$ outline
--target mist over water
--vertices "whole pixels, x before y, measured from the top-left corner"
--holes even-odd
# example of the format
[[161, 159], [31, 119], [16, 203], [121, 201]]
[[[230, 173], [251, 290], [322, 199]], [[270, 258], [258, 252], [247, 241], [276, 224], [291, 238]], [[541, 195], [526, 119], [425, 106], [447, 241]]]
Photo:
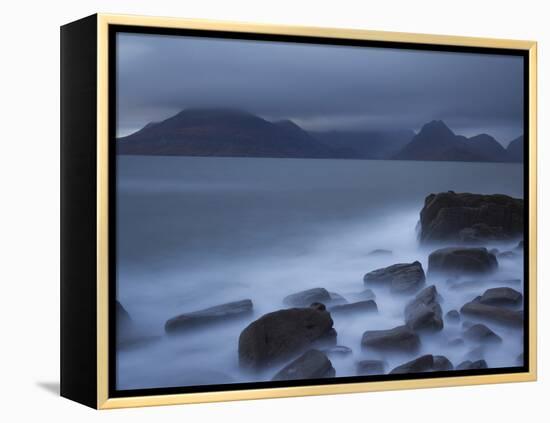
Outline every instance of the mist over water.
[[[344, 296], [350, 302], [360, 300], [358, 294], [365, 289], [362, 276], [369, 271], [396, 263], [420, 261], [427, 272], [428, 254], [438, 247], [422, 248], [418, 245], [416, 228], [424, 199], [428, 194], [450, 190], [488, 194], [500, 193], [523, 199], [523, 167], [517, 164], [486, 163], [370, 161], [340, 160], [117, 156], [117, 298], [129, 313], [140, 334], [161, 337], [155, 341], [117, 352], [117, 389], [132, 389], [269, 380], [281, 367], [256, 374], [239, 371], [237, 349], [239, 334], [250, 322], [269, 312], [284, 308], [282, 300], [287, 295], [310, 288], [321, 287]], [[403, 309], [414, 296], [396, 296], [381, 288], [370, 287], [375, 293], [379, 312], [347, 316], [332, 315], [338, 336], [337, 344], [351, 347], [353, 354], [339, 358], [330, 357], [337, 376], [354, 376], [356, 361], [368, 358], [383, 358], [389, 370], [424, 353], [446, 355], [456, 367], [476, 345], [448, 346], [448, 341], [461, 336], [462, 326], [445, 324], [443, 331], [431, 336], [422, 335], [422, 350], [412, 355], [382, 354], [361, 350], [361, 335], [367, 330], [388, 329], [404, 323]], [[244, 319], [204, 327], [194, 332], [171, 336], [164, 335], [165, 321], [179, 314], [246, 298], [252, 299], [254, 313]], [[523, 284], [511, 281], [507, 285], [493, 280], [523, 280], [523, 262], [520, 256], [499, 262], [499, 270], [486, 283], [454, 291], [444, 278], [428, 278], [426, 286], [435, 284], [442, 298], [443, 313], [460, 307], [490, 287], [509, 286], [523, 293]], [[490, 324], [491, 328], [503, 339], [503, 344], [486, 349], [483, 356], [490, 367], [515, 366], [522, 349], [523, 335], [521, 331]], [[374, 249], [392, 250], [392, 256], [368, 255]], [[502, 251], [513, 249], [517, 242], [506, 245], [490, 244]]]

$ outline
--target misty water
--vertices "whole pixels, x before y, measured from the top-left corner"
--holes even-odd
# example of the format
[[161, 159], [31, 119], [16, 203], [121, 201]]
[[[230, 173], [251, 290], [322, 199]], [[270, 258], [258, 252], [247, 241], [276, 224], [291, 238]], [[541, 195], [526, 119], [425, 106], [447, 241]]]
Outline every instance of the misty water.
[[[451, 190], [487, 194], [500, 193], [523, 198], [523, 169], [521, 164], [339, 160], [118, 156], [117, 164], [117, 298], [129, 313], [139, 334], [153, 338], [117, 352], [117, 389], [132, 389], [269, 380], [281, 367], [254, 374], [239, 371], [237, 348], [239, 334], [249, 323], [266, 313], [287, 307], [281, 302], [285, 296], [308, 288], [323, 287], [344, 297], [352, 303], [365, 288], [363, 274], [380, 267], [419, 260], [427, 272], [427, 256], [438, 247], [421, 248], [416, 237], [419, 214], [427, 194]], [[446, 355], [455, 366], [467, 358], [477, 359], [474, 344], [450, 347], [448, 342], [462, 335], [462, 325], [445, 323], [445, 329], [432, 336], [422, 335], [421, 351], [410, 355], [384, 354], [361, 349], [361, 336], [366, 330], [389, 329], [404, 323], [403, 308], [414, 296], [396, 296], [381, 288], [370, 287], [375, 293], [379, 312], [346, 316], [333, 315], [338, 344], [353, 349], [352, 355], [330, 358], [338, 376], [354, 376], [356, 362], [369, 358], [382, 358], [388, 363], [387, 370], [425, 353]], [[460, 290], [452, 289], [444, 278], [428, 278], [426, 286], [435, 284], [442, 298], [443, 313], [460, 307], [490, 287], [509, 286], [522, 292], [523, 262], [519, 255], [510, 259], [499, 259], [499, 270], [486, 281]], [[254, 312], [248, 318], [208, 326], [179, 335], [164, 335], [164, 325], [167, 319], [183, 313], [246, 298], [253, 300]], [[489, 348], [481, 354], [490, 367], [516, 366], [523, 342], [523, 331], [489, 324], [504, 342]], [[504, 251], [514, 249], [517, 241], [505, 244], [486, 245]], [[375, 256], [368, 254], [375, 249], [392, 250], [392, 256]]]

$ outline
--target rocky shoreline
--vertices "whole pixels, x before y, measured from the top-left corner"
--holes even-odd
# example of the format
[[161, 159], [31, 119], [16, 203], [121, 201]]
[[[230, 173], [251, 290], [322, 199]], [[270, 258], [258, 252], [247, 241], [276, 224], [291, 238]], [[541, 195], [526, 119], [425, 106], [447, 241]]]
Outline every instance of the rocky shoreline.
[[[502, 261], [523, 251], [523, 200], [500, 195], [457, 194], [451, 191], [427, 196], [420, 214], [419, 243], [426, 248], [432, 247], [426, 270], [418, 259], [409, 263], [395, 263], [382, 268], [367, 269], [355, 295], [344, 295], [318, 287], [289, 294], [280, 300], [281, 308], [262, 315], [251, 321], [254, 311], [253, 299], [244, 299], [178, 315], [166, 321], [165, 334], [172, 336], [182, 336], [193, 331], [203, 331], [230, 320], [243, 323], [243, 328], [236, 343], [238, 365], [244, 372], [271, 372], [270, 380], [321, 379], [339, 376], [331, 360], [340, 359], [353, 360], [353, 352], [403, 355], [402, 364], [390, 368], [384, 359], [362, 359], [355, 363], [356, 375], [399, 374], [483, 369], [491, 367], [483, 353], [502, 344], [500, 328], [519, 330], [523, 327], [523, 295], [503, 281], [493, 280], [498, 286], [485, 289], [486, 285], [480, 282], [492, 278]], [[360, 322], [378, 314], [385, 304], [377, 300], [378, 293], [387, 293], [404, 299], [405, 306], [401, 312], [402, 323], [397, 326], [366, 330], [354, 345], [339, 345], [339, 328], [333, 318], [345, 318]], [[425, 340], [449, 326], [458, 328], [462, 325], [461, 334], [447, 343], [451, 349], [466, 344], [473, 346], [473, 350], [455, 363], [436, 351], [425, 351]], [[479, 295], [468, 299], [457, 309], [447, 309], [443, 297], [438, 289], [442, 284], [458, 291], [465, 286], [479, 288]], [[118, 333], [132, 334], [132, 321], [130, 314], [117, 302]], [[504, 240], [518, 243], [515, 251], [497, 251], [490, 248], [493, 242]], [[368, 254], [392, 258], [393, 251], [378, 249]], [[119, 342], [120, 349], [132, 341], [132, 335]]]

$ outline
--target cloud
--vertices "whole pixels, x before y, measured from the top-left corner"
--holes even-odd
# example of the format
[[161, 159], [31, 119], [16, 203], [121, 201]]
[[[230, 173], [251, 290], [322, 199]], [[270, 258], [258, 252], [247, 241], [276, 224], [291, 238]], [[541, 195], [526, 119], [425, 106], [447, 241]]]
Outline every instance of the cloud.
[[401, 49], [351, 47], [158, 35], [132, 34], [119, 34], [117, 40], [118, 134], [130, 133], [151, 121], [161, 120], [186, 108], [199, 107], [233, 107], [243, 109], [273, 120], [290, 118], [311, 130], [377, 128], [397, 128], [418, 129], [424, 123], [433, 119], [443, 119], [459, 133], [486, 132], [495, 135], [505, 143], [523, 131], [523, 65], [521, 57], [481, 54], [433, 52]]

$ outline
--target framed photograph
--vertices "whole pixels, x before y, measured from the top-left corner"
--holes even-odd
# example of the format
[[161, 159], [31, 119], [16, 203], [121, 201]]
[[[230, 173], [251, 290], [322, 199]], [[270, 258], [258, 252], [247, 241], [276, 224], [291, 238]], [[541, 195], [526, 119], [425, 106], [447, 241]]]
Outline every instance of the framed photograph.
[[108, 408], [536, 380], [536, 42], [319, 28], [277, 26], [115, 15], [94, 15], [61, 27], [61, 395], [95, 408]]

